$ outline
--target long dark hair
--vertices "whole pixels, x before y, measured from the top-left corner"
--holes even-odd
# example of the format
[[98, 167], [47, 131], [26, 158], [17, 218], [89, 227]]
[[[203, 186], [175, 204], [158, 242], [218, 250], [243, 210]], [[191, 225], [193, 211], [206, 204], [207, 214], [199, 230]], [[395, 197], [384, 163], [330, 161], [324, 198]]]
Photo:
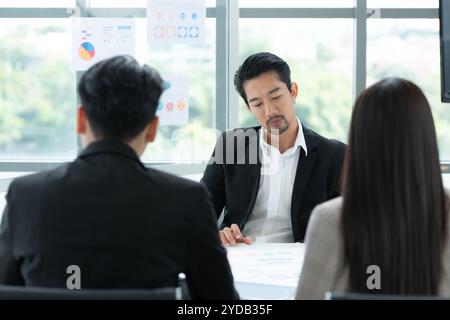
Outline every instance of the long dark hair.
[[[350, 289], [355, 292], [401, 294], [438, 294], [439, 286], [443, 271], [443, 253], [447, 237], [447, 212], [448, 202], [443, 188], [435, 130], [431, 111], [428, 101], [419, 87], [407, 80], [395, 78], [387, 78], [373, 85], [364, 91], [356, 100], [353, 112], [349, 136], [349, 144], [344, 165], [343, 186], [343, 204], [342, 227], [346, 263], [349, 268]], [[372, 273], [366, 270], [371, 265], [379, 266], [381, 273], [381, 290], [370, 290], [367, 285], [367, 280]]]

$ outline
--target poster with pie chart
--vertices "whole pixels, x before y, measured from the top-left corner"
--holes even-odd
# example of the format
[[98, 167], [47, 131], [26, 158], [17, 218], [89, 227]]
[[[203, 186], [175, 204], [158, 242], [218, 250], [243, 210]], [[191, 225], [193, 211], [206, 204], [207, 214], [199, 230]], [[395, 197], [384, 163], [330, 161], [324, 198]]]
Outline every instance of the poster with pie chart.
[[165, 126], [182, 125], [188, 122], [189, 113], [188, 92], [188, 80], [187, 76], [181, 75], [170, 75], [172, 76], [163, 77], [164, 81], [164, 90], [157, 107], [157, 114], [159, 118], [159, 122], [161, 126]]
[[125, 18], [73, 18], [72, 29], [72, 66], [75, 71], [84, 71], [97, 62], [116, 55], [121, 55], [125, 54], [134, 56], [135, 52], [135, 28], [133, 19]]

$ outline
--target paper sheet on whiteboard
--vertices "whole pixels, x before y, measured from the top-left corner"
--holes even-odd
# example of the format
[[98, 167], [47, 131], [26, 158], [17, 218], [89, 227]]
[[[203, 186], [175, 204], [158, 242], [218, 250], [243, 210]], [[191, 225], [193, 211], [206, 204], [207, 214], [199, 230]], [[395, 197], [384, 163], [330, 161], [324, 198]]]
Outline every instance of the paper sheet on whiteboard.
[[111, 18], [74, 18], [72, 28], [72, 66], [75, 71], [84, 71], [97, 62], [116, 55], [123, 55], [125, 54], [134, 56], [135, 52], [135, 28], [133, 19]]
[[206, 6], [204, 0], [149, 0], [147, 9], [148, 31], [149, 44], [203, 44], [205, 39]]
[[188, 121], [189, 113], [188, 90], [188, 77], [181, 75], [174, 75], [163, 77], [165, 82], [165, 89], [160, 99], [157, 109], [157, 113], [160, 125], [164, 126], [171, 125], [185, 125]]

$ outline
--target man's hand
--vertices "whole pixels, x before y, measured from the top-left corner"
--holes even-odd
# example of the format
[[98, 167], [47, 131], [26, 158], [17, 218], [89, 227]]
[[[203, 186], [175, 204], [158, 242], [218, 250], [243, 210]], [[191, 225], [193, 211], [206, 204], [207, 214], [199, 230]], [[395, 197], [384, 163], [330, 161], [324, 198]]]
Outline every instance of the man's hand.
[[243, 236], [237, 224], [232, 224], [231, 227], [227, 227], [223, 228], [220, 232], [220, 236], [223, 247], [224, 246], [232, 245], [238, 243], [243, 243], [250, 244], [253, 242], [252, 238], [248, 236], [246, 237]]

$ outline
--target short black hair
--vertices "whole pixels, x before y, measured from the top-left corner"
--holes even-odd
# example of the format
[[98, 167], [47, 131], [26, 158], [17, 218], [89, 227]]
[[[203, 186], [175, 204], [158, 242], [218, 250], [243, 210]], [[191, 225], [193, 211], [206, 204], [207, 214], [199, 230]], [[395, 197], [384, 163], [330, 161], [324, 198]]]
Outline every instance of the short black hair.
[[248, 57], [238, 69], [234, 77], [234, 84], [237, 91], [248, 106], [247, 96], [243, 87], [245, 81], [253, 79], [266, 72], [275, 71], [279, 76], [280, 80], [286, 84], [290, 92], [291, 90], [291, 72], [289, 66], [284, 60], [273, 54], [268, 52], [259, 52]]
[[126, 55], [121, 55], [104, 60], [97, 63], [87, 70], [82, 77], [78, 86], [78, 91], [82, 104], [85, 108], [87, 117], [96, 136], [105, 139], [123, 140], [127, 141], [137, 136], [148, 124], [155, 114], [159, 99], [163, 91], [163, 80], [157, 70], [145, 65], [141, 66], [133, 57]]

